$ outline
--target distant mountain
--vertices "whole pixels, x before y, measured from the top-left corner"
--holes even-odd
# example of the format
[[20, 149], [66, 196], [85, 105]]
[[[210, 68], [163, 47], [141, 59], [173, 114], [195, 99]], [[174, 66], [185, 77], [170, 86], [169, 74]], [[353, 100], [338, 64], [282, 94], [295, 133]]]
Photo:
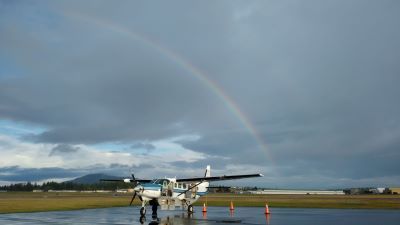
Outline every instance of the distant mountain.
[[103, 179], [122, 179], [119, 177], [109, 175], [105, 174], [104, 174], [98, 173], [100, 174], [90, 174], [77, 178], [73, 180], [68, 181], [71, 182], [79, 184], [93, 184], [101, 182], [98, 180]]

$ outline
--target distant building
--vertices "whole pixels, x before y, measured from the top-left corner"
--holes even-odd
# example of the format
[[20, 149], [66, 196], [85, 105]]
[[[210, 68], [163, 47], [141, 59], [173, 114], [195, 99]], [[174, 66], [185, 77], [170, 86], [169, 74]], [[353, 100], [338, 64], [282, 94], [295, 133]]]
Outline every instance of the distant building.
[[344, 195], [344, 192], [342, 191], [338, 191], [320, 190], [259, 190], [255, 191], [248, 191], [245, 193], [256, 194], [279, 194], [298, 195], [305, 195], [309, 194], [316, 195]]
[[114, 191], [109, 190], [97, 190], [94, 192], [101, 193], [110, 193]]
[[77, 190], [48, 190], [48, 192], [55, 192], [60, 193], [61, 192], [65, 192], [69, 193], [78, 192]]
[[392, 194], [400, 194], [400, 187], [396, 187], [398, 188], [395, 187], [394, 188], [390, 188], [390, 189], [392, 192]]
[[381, 194], [389, 192], [389, 189], [387, 188], [373, 188], [369, 190], [371, 193], [376, 194]]
[[393, 192], [391, 189], [387, 188], [380, 187], [376, 188], [371, 188], [372, 187], [368, 188], [354, 188], [346, 189], [344, 190], [345, 194], [355, 195], [368, 194], [392, 194]]

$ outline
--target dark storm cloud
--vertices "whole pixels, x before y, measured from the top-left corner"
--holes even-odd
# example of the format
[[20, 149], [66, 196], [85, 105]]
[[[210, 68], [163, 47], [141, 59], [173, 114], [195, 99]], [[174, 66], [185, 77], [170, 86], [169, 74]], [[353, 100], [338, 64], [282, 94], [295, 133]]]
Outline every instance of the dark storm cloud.
[[23, 181], [21, 182], [30, 181], [37, 181], [54, 178], [65, 178], [74, 177], [83, 173], [80, 171], [75, 169], [53, 168], [55, 167], [47, 168], [23, 168], [16, 166], [14, 167], [4, 167], [0, 168], [0, 180], [15, 181]]
[[67, 144], [58, 144], [50, 151], [49, 156], [51, 156], [59, 154], [71, 154], [76, 153], [80, 149], [79, 147], [75, 147]]
[[155, 148], [155, 146], [149, 143], [145, 143], [139, 142], [140, 143], [136, 143], [132, 145], [131, 146], [132, 149], [143, 148], [150, 151], [150, 150], [154, 150]]
[[[125, 165], [113, 164], [109, 166], [104, 165], [100, 165], [88, 167], [76, 168], [60, 168], [56, 167], [40, 168], [26, 168], [17, 166], [9, 167], [0, 167], [0, 181], [22, 182], [26, 182], [30, 181], [34, 182], [46, 180], [57, 179], [61, 179], [77, 177], [89, 174], [98, 173], [103, 173], [116, 176], [123, 177], [130, 177], [132, 172], [137, 171], [141, 172], [137, 167], [128, 167]], [[139, 168], [146, 170], [149, 170], [155, 167], [145, 164]], [[137, 177], [143, 178], [140, 173]]]
[[[93, 7], [91, 3], [68, 4], [51, 2], [45, 7], [32, 4], [20, 3], [1, 14], [0, 31], [0, 57], [24, 72], [23, 76], [0, 80], [0, 118], [39, 124], [49, 129], [33, 138], [38, 142], [65, 143], [98, 143], [112, 141], [132, 142], [149, 141], [195, 133], [201, 137], [198, 141], [182, 143], [188, 148], [211, 155], [224, 157], [224, 164], [252, 164], [262, 166], [272, 166], [284, 177], [297, 176], [342, 178], [358, 180], [371, 176], [398, 176], [400, 125], [399, 85], [400, 59], [399, 2], [389, 1], [254, 1], [250, 2], [222, 1], [205, 3], [165, 2], [114, 4], [104, 2]], [[261, 149], [260, 144], [239, 119], [209, 87], [167, 56], [160, 53], [158, 45], [166, 46], [196, 66], [214, 81], [234, 100], [267, 144], [267, 149]], [[152, 46], [103, 26], [80, 19], [72, 15], [82, 15], [117, 24], [150, 39], [157, 44]], [[11, 73], [16, 70], [10, 69], [1, 73]], [[41, 8], [41, 14], [34, 10]]]

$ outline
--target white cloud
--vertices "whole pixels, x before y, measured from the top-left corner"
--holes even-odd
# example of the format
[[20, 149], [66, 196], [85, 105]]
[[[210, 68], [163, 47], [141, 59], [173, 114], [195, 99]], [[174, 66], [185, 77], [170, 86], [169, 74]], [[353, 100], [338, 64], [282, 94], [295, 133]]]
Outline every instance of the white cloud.
[[160, 140], [153, 143], [156, 148], [150, 155], [136, 154], [122, 151], [117, 153], [115, 149], [108, 151], [103, 149], [100, 151], [94, 147], [87, 145], [73, 145], [74, 148], [79, 149], [75, 152], [66, 152], [58, 154], [50, 154], [57, 145], [53, 144], [32, 143], [23, 141], [11, 136], [0, 134], [0, 149], [2, 156], [0, 159], [0, 165], [3, 167], [17, 166], [25, 168], [43, 168], [48, 167], [71, 168], [84, 168], [94, 166], [102, 165], [106, 167], [115, 164], [131, 166], [139, 166], [150, 161], [155, 164], [164, 163], [171, 163], [179, 161], [188, 162], [193, 162], [206, 158], [205, 154], [197, 152], [184, 148], [180, 144], [172, 142], [168, 140]]

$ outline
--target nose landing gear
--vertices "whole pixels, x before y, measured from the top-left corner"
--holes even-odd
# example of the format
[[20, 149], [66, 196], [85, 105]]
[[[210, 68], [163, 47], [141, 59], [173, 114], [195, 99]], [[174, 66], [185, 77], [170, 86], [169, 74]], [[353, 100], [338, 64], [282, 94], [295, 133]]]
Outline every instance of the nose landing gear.
[[146, 208], [145, 207], [141, 207], [140, 211], [140, 215], [143, 216], [145, 216], [146, 212]]
[[189, 205], [187, 211], [188, 209], [188, 213], [190, 213], [190, 214], [194, 212], [193, 206], [191, 205]]
[[143, 224], [146, 222], [146, 217], [145, 216], [141, 216], [139, 220], [140, 223]]

